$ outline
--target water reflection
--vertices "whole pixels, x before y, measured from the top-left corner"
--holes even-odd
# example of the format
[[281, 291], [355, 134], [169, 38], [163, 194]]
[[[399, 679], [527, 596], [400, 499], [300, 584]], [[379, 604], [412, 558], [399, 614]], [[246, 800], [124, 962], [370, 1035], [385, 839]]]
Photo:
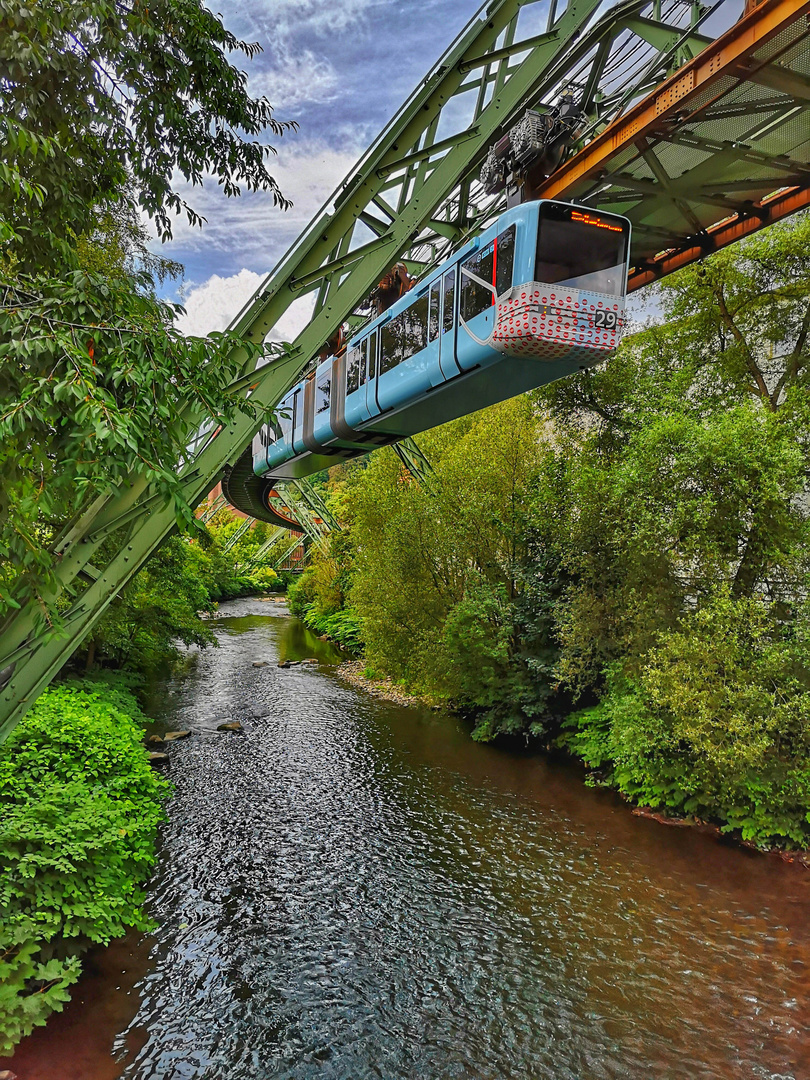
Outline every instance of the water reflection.
[[[218, 628], [222, 648], [202, 654], [189, 675], [161, 689], [157, 700], [167, 724], [205, 731], [173, 748], [176, 792], [153, 892], [153, 910], [161, 925], [129, 1033], [149, 1034], [121, 1068], [129, 1080], [258, 1080], [266, 1078], [550, 1078], [804, 1078], [810, 1074], [804, 1030], [808, 1021], [810, 940], [805, 917], [810, 874], [724, 847], [711, 838], [637, 819], [611, 795], [586, 789], [577, 770], [471, 743], [460, 723], [434, 712], [385, 705], [337, 681], [332, 674], [340, 655], [294, 620], [266, 617], [267, 605], [240, 601]], [[244, 735], [215, 734], [222, 719], [241, 719]], [[278, 669], [276, 660], [314, 657], [320, 664]]]

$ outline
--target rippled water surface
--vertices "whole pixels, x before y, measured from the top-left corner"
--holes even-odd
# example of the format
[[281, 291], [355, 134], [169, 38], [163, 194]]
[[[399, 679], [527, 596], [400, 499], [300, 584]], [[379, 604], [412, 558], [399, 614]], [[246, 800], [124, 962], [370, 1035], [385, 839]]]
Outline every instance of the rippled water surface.
[[[530, 756], [472, 744], [462, 724], [440, 713], [385, 704], [335, 679], [336, 652], [268, 604], [243, 600], [219, 624], [221, 648], [198, 655], [187, 674], [159, 688], [152, 710], [169, 727], [192, 727], [198, 734], [172, 747], [175, 792], [152, 891], [152, 910], [161, 927], [151, 938], [119, 947], [116, 972], [102, 970], [84, 982], [84, 996], [11, 1062], [21, 1080], [260, 1080], [264, 1078], [549, 1080], [763, 1078], [810, 1078], [809, 873], [722, 845], [713, 838], [635, 818], [613, 795], [584, 788], [580, 772]], [[244, 735], [215, 734], [217, 722], [241, 719]], [[277, 659], [314, 657], [321, 663], [279, 670]]]

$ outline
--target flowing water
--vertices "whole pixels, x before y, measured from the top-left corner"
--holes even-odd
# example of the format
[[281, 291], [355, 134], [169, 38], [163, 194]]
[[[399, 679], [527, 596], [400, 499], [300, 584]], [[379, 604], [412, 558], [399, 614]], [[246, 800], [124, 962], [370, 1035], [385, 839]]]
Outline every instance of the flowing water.
[[[268, 1078], [467, 1080], [648, 1080], [652, 1078], [806, 1080], [810, 1075], [810, 872], [721, 844], [713, 837], [636, 818], [613, 794], [587, 789], [579, 770], [534, 756], [472, 744], [463, 723], [438, 712], [380, 702], [334, 677], [338, 654], [273, 604], [242, 600], [229, 605], [217, 628], [222, 647], [191, 657], [187, 673], [157, 687], [151, 710], [164, 728], [192, 727], [195, 735], [170, 747], [176, 792], [161, 839], [159, 868], [151, 887], [151, 910], [161, 927], [150, 937], [125, 941], [97, 958], [70, 1006], [8, 1062], [22, 1080], [261, 1080]], [[317, 657], [320, 663], [279, 670], [277, 660]], [[241, 719], [243, 734], [217, 734], [218, 722]]]

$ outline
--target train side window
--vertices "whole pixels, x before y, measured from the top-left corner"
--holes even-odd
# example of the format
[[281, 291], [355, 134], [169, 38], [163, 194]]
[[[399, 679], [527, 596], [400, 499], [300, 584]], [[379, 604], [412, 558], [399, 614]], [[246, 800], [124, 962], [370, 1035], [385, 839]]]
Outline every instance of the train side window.
[[429, 295], [428, 328], [428, 341], [432, 342], [439, 336], [439, 311], [441, 287], [441, 279], [438, 279], [431, 284]]
[[356, 347], [348, 350], [346, 372], [346, 396], [358, 390], [360, 383], [361, 375], [360, 371], [361, 363], [361, 347]]
[[331, 378], [328, 376], [321, 378], [316, 384], [315, 407], [315, 413], [321, 413], [329, 409], [330, 401]]
[[403, 331], [402, 314], [392, 319], [381, 328], [380, 335], [380, 371], [381, 375], [398, 365], [403, 358]]
[[468, 320], [486, 310], [494, 301], [494, 296], [488, 285], [494, 282], [494, 241], [482, 250], [473, 254], [462, 266], [461, 297], [461, 313], [464, 319]]
[[292, 426], [293, 438], [302, 424], [302, 419], [301, 396], [302, 391], [299, 389], [295, 391], [292, 403]]
[[424, 349], [427, 343], [428, 321], [428, 295], [426, 291], [422, 296], [415, 300], [398, 318], [402, 323], [402, 359], [406, 359]]
[[375, 378], [376, 372], [377, 340], [377, 332], [376, 330], [368, 337], [367, 372], [367, 378], [370, 382]]
[[446, 272], [443, 279], [444, 296], [443, 319], [442, 328], [444, 332], [452, 331], [455, 317], [454, 302], [455, 296], [456, 270], [454, 266], [453, 268]]
[[497, 237], [495, 276], [495, 283], [498, 296], [509, 290], [513, 284], [513, 273], [516, 236], [516, 226], [512, 225]]

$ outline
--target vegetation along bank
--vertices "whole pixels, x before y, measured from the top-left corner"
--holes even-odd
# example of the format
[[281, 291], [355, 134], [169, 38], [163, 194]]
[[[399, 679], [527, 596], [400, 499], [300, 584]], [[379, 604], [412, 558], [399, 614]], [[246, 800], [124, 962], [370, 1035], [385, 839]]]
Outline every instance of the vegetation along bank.
[[136, 697], [142, 676], [181, 657], [181, 644], [212, 645], [217, 642], [204, 616], [213, 612], [217, 600], [261, 592], [280, 585], [278, 575], [266, 565], [246, 575], [239, 570], [264, 539], [264, 525], [232, 541], [241, 524], [225, 510], [193, 537], [173, 537], [115, 600], [91, 637], [79, 650], [64, 678], [46, 690], [0, 750], [0, 969], [0, 1055], [7, 1053], [55, 1010], [61, 1010], [81, 972], [84, 952], [133, 930], [147, 930], [152, 925], [144, 910], [144, 887], [154, 864], [156, 835], [172, 785], [150, 766], [144, 742], [146, 719]]
[[633, 802], [668, 814], [700, 818], [761, 847], [810, 847], [810, 671], [808, 473], [810, 442], [810, 218], [804, 215], [670, 277], [657, 291], [661, 315], [630, 338], [608, 365], [447, 425], [418, 437], [433, 470], [417, 480], [390, 449], [331, 472], [328, 484], [332, 510], [344, 524], [290, 592], [291, 606], [313, 629], [363, 653], [366, 673], [469, 714], [476, 740], [515, 735], [577, 755], [589, 768], [590, 783], [611, 785]]

